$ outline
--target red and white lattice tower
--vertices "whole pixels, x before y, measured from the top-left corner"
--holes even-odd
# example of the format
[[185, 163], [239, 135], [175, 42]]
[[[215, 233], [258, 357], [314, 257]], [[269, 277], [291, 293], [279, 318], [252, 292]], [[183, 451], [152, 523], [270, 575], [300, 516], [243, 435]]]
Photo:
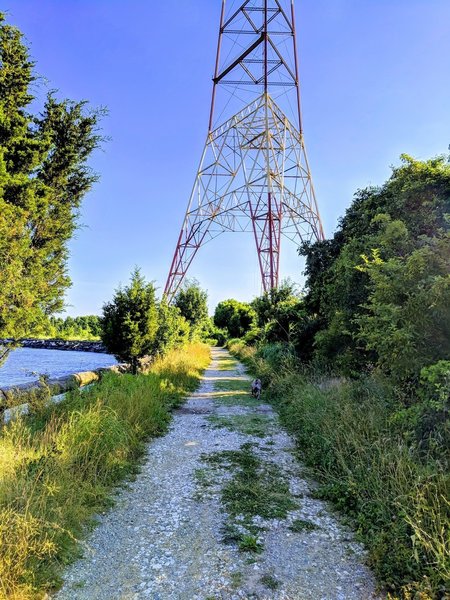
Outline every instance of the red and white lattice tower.
[[309, 168], [302, 130], [294, 6], [293, 0], [267, 0], [227, 1], [223, 0], [208, 133], [205, 146], [165, 287], [165, 293], [170, 301], [177, 292], [199, 248], [222, 232], [253, 232], [259, 260], [263, 289], [267, 291], [278, 286], [281, 234], [299, 244], [303, 241], [324, 239], [324, 235]]

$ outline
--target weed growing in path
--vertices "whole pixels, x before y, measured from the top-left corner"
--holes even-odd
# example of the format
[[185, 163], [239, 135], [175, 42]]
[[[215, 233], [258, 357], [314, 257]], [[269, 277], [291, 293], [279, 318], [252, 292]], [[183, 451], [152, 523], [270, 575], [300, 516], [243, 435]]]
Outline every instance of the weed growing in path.
[[262, 438], [268, 435], [270, 428], [273, 423], [273, 418], [250, 413], [249, 414], [222, 416], [211, 415], [207, 420], [216, 428], [225, 428], [231, 431], [237, 431], [243, 434]]
[[243, 534], [240, 538], [238, 543], [238, 547], [241, 552], [252, 552], [258, 554], [263, 551], [263, 546], [256, 536], [251, 534]]
[[275, 590], [279, 587], [280, 583], [276, 578], [269, 574], [264, 574], [261, 578], [261, 582], [264, 586], [268, 588], [268, 589]]
[[294, 532], [298, 532], [298, 533], [306, 531], [312, 531], [318, 529], [318, 526], [313, 523], [309, 521], [298, 518], [293, 521], [289, 527], [290, 530]]
[[223, 485], [221, 497], [229, 519], [224, 529], [224, 540], [236, 542], [241, 550], [256, 551], [262, 550], [261, 540], [257, 537], [263, 530], [262, 519], [285, 518], [290, 510], [294, 510], [297, 506], [290, 492], [288, 482], [280, 472], [276, 464], [262, 459], [255, 453], [255, 444], [247, 443], [241, 446], [239, 450], [228, 450], [202, 456], [203, 461], [214, 468], [232, 470], [232, 477]]

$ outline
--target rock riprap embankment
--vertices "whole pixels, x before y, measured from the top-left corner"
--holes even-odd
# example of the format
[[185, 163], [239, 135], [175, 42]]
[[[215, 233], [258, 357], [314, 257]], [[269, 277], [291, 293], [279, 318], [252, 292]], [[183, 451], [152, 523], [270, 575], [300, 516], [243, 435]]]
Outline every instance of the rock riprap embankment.
[[[102, 342], [98, 341], [73, 340], [53, 339], [41, 339], [28, 338], [20, 340], [20, 346], [25, 348], [42, 349], [56, 350], [77, 351], [99, 353], [106, 353], [106, 349]], [[14, 341], [10, 339], [0, 339], [0, 345], [12, 343]]]
[[293, 442], [281, 428], [272, 407], [250, 398], [248, 377], [242, 366], [234, 361], [225, 350], [213, 349], [213, 363], [205, 373], [199, 390], [175, 413], [169, 434], [149, 444], [146, 459], [136, 480], [118, 492], [114, 509], [99, 518], [99, 524], [85, 544], [85, 556], [66, 571], [64, 587], [56, 594], [56, 600], [210, 600], [214, 599], [365, 600], [376, 598], [373, 576], [364, 564], [364, 550], [353, 538], [351, 532], [330, 513], [325, 503], [314, 498], [313, 485], [302, 476], [303, 466], [292, 456]]

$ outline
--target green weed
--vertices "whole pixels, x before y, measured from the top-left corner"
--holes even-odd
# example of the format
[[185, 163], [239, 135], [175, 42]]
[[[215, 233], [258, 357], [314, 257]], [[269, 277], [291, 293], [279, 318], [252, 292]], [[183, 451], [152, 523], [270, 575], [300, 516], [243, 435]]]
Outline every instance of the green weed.
[[220, 416], [213, 415], [208, 417], [208, 421], [216, 428], [226, 428], [232, 431], [237, 431], [243, 434], [262, 438], [267, 436], [273, 423], [273, 419], [266, 416], [256, 415], [251, 413], [249, 414], [238, 415]]
[[263, 585], [269, 589], [274, 590], [278, 589], [280, 585], [280, 583], [276, 578], [269, 574], [264, 574], [261, 578], [261, 580], [260, 580]]
[[224, 541], [236, 542], [242, 550], [248, 541], [242, 545], [243, 538], [248, 535], [255, 537], [261, 530], [260, 526], [254, 524], [253, 519], [258, 516], [265, 519], [280, 518], [285, 518], [290, 510], [297, 509], [297, 505], [291, 496], [288, 483], [275, 464], [259, 458], [254, 451], [254, 444], [246, 443], [241, 446], [239, 450], [229, 450], [203, 455], [202, 459], [214, 468], [232, 469], [232, 477], [223, 485], [221, 497], [229, 519], [223, 531]]
[[290, 530], [294, 532], [298, 532], [311, 531], [318, 529], [318, 526], [313, 523], [312, 522], [301, 519], [295, 519], [291, 524], [289, 527]]
[[243, 577], [243, 573], [239, 571], [231, 573], [231, 579], [232, 585], [234, 588], [238, 588], [242, 585]]
[[263, 546], [254, 535], [248, 534], [244, 534], [239, 541], [238, 546], [239, 550], [243, 552], [252, 552], [258, 554], [263, 551]]

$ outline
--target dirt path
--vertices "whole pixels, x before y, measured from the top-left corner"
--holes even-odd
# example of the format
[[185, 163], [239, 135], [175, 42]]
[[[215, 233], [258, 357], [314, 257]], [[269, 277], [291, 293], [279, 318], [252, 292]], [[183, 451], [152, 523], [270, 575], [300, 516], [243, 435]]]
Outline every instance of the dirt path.
[[85, 557], [67, 570], [64, 588], [56, 596], [57, 600], [211, 600], [215, 599], [364, 600], [375, 598], [373, 577], [363, 564], [364, 553], [347, 529], [339, 523], [324, 503], [312, 497], [311, 485], [302, 478], [302, 466], [292, 457], [293, 443], [281, 428], [271, 407], [250, 398], [248, 378], [243, 368], [225, 350], [213, 349], [213, 362], [205, 374], [200, 388], [175, 415], [169, 433], [149, 445], [146, 460], [137, 479], [118, 493], [116, 507], [104, 516], [86, 544]]

